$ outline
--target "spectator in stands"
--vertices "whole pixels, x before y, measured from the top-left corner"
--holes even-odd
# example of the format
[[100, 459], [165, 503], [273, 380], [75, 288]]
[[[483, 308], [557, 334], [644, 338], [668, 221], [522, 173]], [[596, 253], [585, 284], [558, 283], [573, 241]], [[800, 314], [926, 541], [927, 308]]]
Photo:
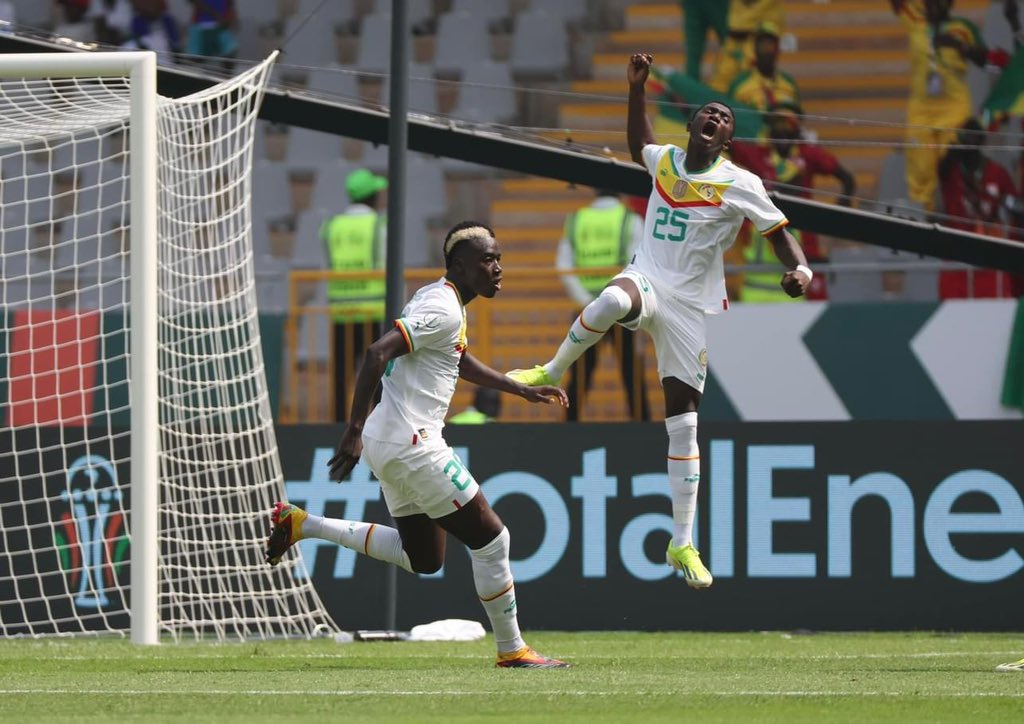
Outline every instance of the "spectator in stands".
[[163, 63], [173, 63], [176, 55], [182, 50], [180, 34], [176, 20], [168, 11], [165, 0], [131, 0], [134, 10], [130, 28], [130, 36], [121, 46], [126, 49], [138, 49], [155, 51]]
[[493, 422], [499, 417], [501, 408], [501, 395], [496, 389], [481, 386], [476, 388], [474, 395], [474, 404], [448, 419], [449, 424], [483, 424]]
[[780, 36], [778, 26], [767, 22], [761, 24], [756, 31], [754, 45], [755, 50], [753, 66], [738, 75], [728, 89], [728, 95], [739, 102], [766, 112], [773, 105], [785, 104], [791, 106], [799, 106], [800, 96], [795, 78], [777, 68], [780, 51]]
[[[810, 199], [815, 176], [832, 176], [840, 182], [843, 191], [837, 202], [849, 207], [856, 190], [855, 179], [833, 154], [816, 144], [800, 142], [803, 136], [800, 119], [802, 111], [798, 105], [783, 103], [769, 108], [766, 116], [770, 142], [764, 149], [767, 164], [773, 169], [776, 184], [783, 184], [782, 192]], [[777, 271], [767, 272], [745, 272], [741, 301], [752, 302], [788, 301], [792, 299], [779, 288]], [[747, 264], [773, 264], [781, 266], [771, 246], [758, 233], [744, 248], [744, 259]], [[821, 248], [817, 234], [793, 230], [793, 234], [800, 242], [809, 261], [827, 261], [827, 256]], [[811, 281], [806, 294], [807, 299], [826, 299], [824, 275], [818, 275]]]
[[728, 4], [722, 0], [681, 0], [682, 9], [684, 14], [683, 25], [686, 60], [685, 72], [694, 80], [700, 81], [702, 60], [706, 45], [706, 38], [709, 30], [714, 31], [720, 47], [728, 35]]
[[[194, 6], [191, 25], [188, 30], [187, 47], [188, 54], [194, 56], [207, 56], [225, 59], [235, 58], [238, 46], [233, 27], [237, 21], [234, 0], [188, 0]], [[231, 64], [228, 60], [226, 64], [228, 70]]]
[[93, 23], [89, 20], [88, 15], [91, 0], [59, 0], [58, 5], [60, 12], [60, 19], [54, 27], [54, 34], [60, 37], [68, 38], [80, 42], [89, 42], [95, 40], [95, 32]]
[[[1022, 219], [1011, 212], [1020, 205], [1020, 197], [1009, 172], [983, 154], [984, 136], [982, 124], [972, 117], [964, 125], [957, 138], [958, 147], [949, 151], [941, 163], [939, 173], [945, 213], [952, 217], [948, 222], [951, 227], [994, 236], [1003, 236], [1008, 221], [1013, 221], [1015, 227]], [[944, 299], [972, 297], [977, 298], [1020, 296], [1023, 280], [1005, 272], [985, 269], [972, 269], [963, 271], [943, 271], [940, 275], [940, 297]]]
[[728, 32], [718, 52], [715, 68], [709, 83], [710, 87], [719, 92], [725, 93], [739, 74], [750, 67], [754, 59], [755, 32], [762, 23], [771, 22], [780, 32], [784, 25], [784, 13], [782, 0], [730, 0], [728, 15]]
[[[559, 270], [578, 268], [624, 267], [633, 256], [633, 248], [643, 233], [643, 219], [628, 209], [615, 191], [598, 190], [596, 198], [590, 205], [570, 214], [565, 223], [563, 236], [558, 243], [556, 265]], [[616, 325], [613, 335], [606, 337], [614, 343], [631, 416], [645, 421], [650, 418], [643, 375], [643, 364], [637, 357], [635, 332]], [[583, 380], [577, 378], [578, 364], [572, 364], [566, 389], [569, 401], [567, 420], [578, 421], [583, 394], [590, 389], [594, 371], [598, 360], [598, 345], [587, 348], [582, 358]], [[563, 274], [562, 280], [568, 294], [581, 309], [593, 301], [614, 275], [609, 274], [582, 276]], [[639, 394], [639, 408], [635, 396]]]
[[911, 56], [910, 94], [907, 116], [906, 174], [909, 197], [929, 211], [934, 210], [938, 176], [938, 166], [947, 145], [956, 138], [956, 132], [972, 114], [971, 94], [967, 82], [967, 61], [983, 67], [987, 57], [987, 51], [974, 24], [970, 20], [949, 15], [953, 0], [890, 0], [892, 6], [909, 33]]
[[[370, 271], [385, 269], [386, 256], [386, 216], [380, 213], [383, 192], [387, 187], [387, 180], [366, 169], [357, 169], [346, 178], [346, 191], [351, 204], [343, 212], [325, 221], [320, 232], [329, 266], [334, 271]], [[378, 335], [377, 327], [384, 316], [385, 298], [385, 283], [383, 279], [334, 280], [327, 284], [333, 322], [333, 356], [335, 371], [335, 414], [338, 421], [347, 420], [347, 382], [353, 378], [354, 366], [360, 360], [366, 348]]]

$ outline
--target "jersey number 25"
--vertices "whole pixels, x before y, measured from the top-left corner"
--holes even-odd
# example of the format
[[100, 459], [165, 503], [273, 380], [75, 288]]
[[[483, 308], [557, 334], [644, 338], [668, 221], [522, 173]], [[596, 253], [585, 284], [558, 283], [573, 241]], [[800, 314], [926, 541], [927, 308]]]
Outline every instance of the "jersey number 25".
[[656, 210], [656, 217], [652, 235], [655, 239], [672, 242], [681, 242], [685, 240], [686, 227], [685, 223], [690, 216], [679, 209], [674, 209], [670, 212], [667, 207], [661, 207]]

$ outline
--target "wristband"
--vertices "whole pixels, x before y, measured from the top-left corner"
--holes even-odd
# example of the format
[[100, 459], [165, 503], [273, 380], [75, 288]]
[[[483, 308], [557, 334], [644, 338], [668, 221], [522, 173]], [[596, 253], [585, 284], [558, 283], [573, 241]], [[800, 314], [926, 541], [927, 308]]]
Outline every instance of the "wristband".
[[798, 271], [804, 273], [807, 277], [809, 283], [813, 278], [813, 273], [811, 269], [805, 265], [797, 265], [794, 271]]

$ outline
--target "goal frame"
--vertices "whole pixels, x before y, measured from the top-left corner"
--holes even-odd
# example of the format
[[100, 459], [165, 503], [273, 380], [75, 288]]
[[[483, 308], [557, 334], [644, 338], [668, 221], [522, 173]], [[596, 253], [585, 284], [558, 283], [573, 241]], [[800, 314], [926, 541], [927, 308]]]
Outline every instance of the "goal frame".
[[133, 644], [158, 645], [158, 567], [159, 437], [158, 433], [157, 198], [157, 55], [149, 50], [120, 52], [0, 54], [0, 79], [87, 78], [128, 78], [129, 87], [129, 163], [131, 272], [130, 359], [131, 428], [130, 467], [132, 496], [129, 521], [132, 538], [130, 549], [130, 633]]

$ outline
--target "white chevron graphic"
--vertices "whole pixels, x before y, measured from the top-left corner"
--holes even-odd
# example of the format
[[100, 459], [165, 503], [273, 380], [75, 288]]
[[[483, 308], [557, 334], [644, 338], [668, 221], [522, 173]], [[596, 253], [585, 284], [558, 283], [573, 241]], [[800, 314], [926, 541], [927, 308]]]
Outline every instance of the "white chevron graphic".
[[708, 347], [710, 367], [742, 419], [747, 421], [850, 420], [850, 414], [802, 341], [802, 336], [828, 307], [823, 302], [736, 305], [723, 314], [708, 317]]
[[956, 300], [944, 303], [919, 331], [909, 345], [957, 419], [1020, 419], [1022, 411], [1004, 407], [999, 402], [1016, 305], [1016, 300]]

